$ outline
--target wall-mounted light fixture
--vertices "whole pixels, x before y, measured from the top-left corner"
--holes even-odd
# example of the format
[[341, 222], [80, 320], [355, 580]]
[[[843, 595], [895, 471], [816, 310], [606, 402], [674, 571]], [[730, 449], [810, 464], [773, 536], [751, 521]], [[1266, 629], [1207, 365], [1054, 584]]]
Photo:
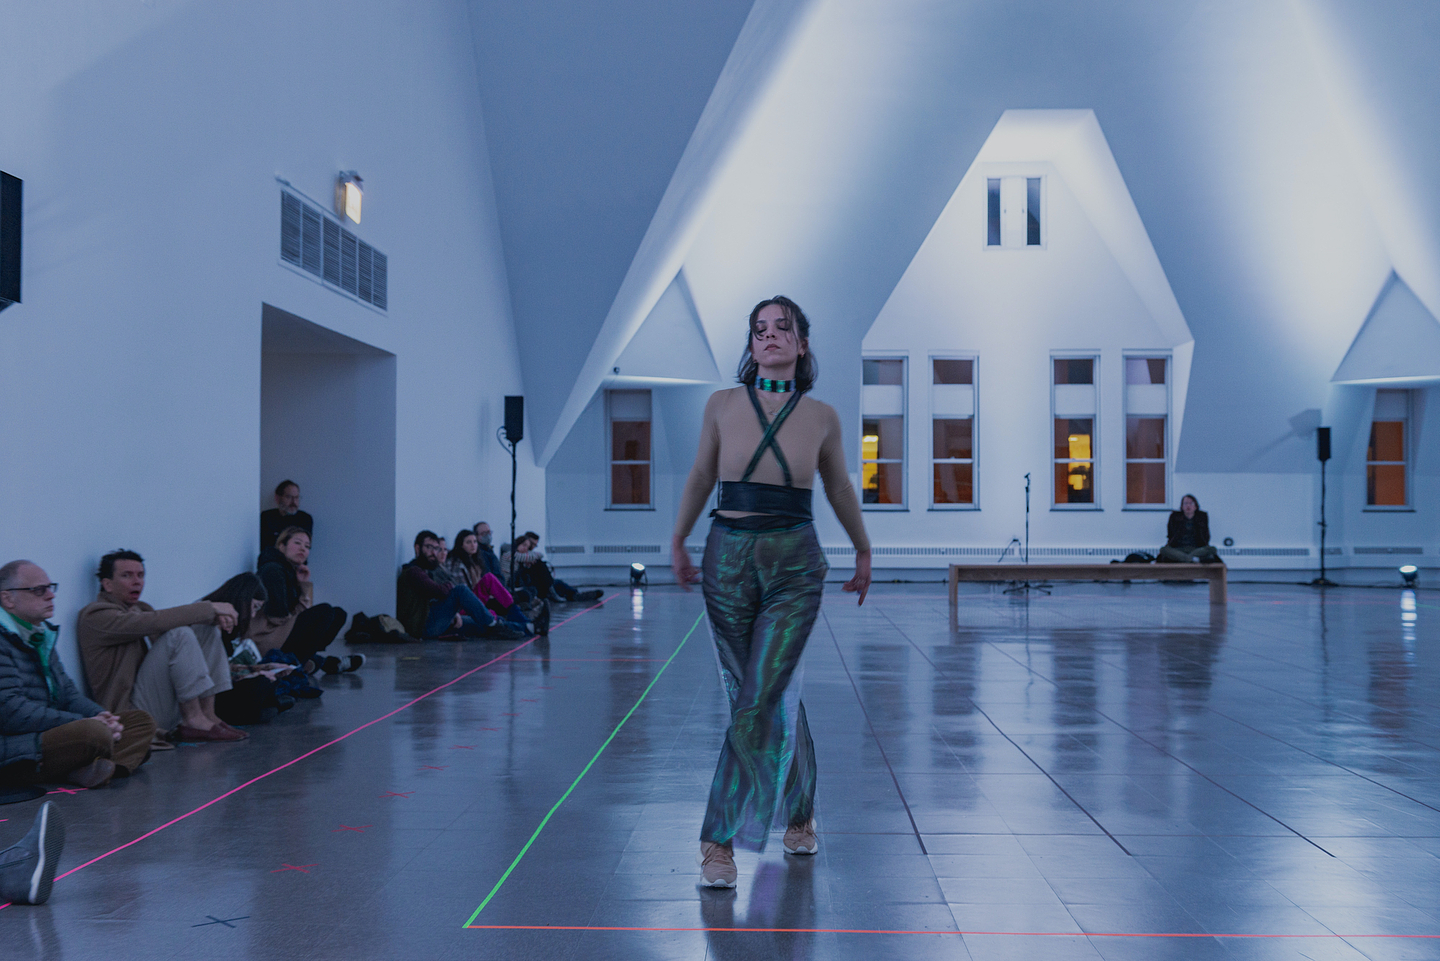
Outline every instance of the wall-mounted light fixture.
[[342, 171], [337, 178], [335, 206], [337, 215], [348, 219], [357, 224], [361, 222], [361, 211], [363, 195], [363, 181], [356, 171]]

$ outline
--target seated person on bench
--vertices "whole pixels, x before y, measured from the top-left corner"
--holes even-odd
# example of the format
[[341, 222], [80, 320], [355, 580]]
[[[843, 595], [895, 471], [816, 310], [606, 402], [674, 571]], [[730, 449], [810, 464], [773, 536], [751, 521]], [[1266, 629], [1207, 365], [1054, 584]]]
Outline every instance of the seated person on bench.
[[1159, 550], [1157, 561], [1163, 563], [1221, 563], [1218, 552], [1209, 544], [1210, 536], [1207, 513], [1199, 509], [1198, 501], [1193, 495], [1187, 494], [1181, 500], [1181, 509], [1171, 513], [1167, 527], [1167, 544]]

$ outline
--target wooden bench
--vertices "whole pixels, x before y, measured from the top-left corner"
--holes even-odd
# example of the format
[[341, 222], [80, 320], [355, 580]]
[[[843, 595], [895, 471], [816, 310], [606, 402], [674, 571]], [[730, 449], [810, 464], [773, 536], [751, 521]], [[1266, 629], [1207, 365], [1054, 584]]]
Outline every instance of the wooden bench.
[[1032, 583], [1050, 581], [1209, 580], [1211, 605], [1224, 605], [1227, 600], [1227, 569], [1224, 564], [1168, 563], [1049, 563], [1040, 564], [950, 564], [948, 581], [949, 603], [952, 616], [956, 614], [958, 606], [958, 585], [961, 581], [972, 582], [1027, 581]]

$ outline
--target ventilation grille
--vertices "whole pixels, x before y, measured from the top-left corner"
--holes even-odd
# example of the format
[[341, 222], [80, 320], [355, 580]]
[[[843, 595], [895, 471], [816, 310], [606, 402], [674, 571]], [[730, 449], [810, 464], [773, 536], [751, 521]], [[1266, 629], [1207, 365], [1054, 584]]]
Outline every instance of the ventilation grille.
[[334, 219], [296, 194], [281, 189], [281, 260], [311, 274], [324, 283], [383, 311], [388, 309], [388, 257], [357, 237]]
[[552, 555], [559, 554], [581, 554], [585, 553], [585, 549], [584, 545], [563, 545], [557, 546], [553, 545], [548, 548], [548, 552]]
[[1424, 553], [1423, 547], [1413, 546], [1415, 547], [1401, 546], [1399, 547], [1354, 547], [1352, 552], [1356, 555], [1420, 555]]
[[610, 553], [624, 553], [657, 554], [661, 553], [660, 545], [594, 545], [592, 549], [595, 554]]

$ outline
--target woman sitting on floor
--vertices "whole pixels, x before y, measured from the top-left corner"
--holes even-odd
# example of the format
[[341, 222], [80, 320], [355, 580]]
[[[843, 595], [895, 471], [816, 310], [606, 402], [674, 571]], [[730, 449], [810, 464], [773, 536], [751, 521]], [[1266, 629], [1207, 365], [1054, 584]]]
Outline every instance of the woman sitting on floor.
[[260, 616], [253, 623], [251, 636], [261, 653], [277, 648], [293, 657], [311, 674], [323, 669], [326, 674], [357, 670], [365, 661], [363, 654], [342, 658], [321, 655], [346, 624], [347, 614], [343, 609], [327, 604], [313, 604], [313, 584], [307, 562], [311, 545], [310, 535], [300, 527], [290, 527], [281, 532], [275, 546], [264, 549], [257, 560], [257, 573], [265, 588], [267, 596]]
[[269, 720], [286, 707], [293, 705], [293, 697], [283, 703], [276, 691], [276, 679], [292, 671], [292, 666], [284, 663], [264, 662], [250, 635], [250, 625], [261, 613], [267, 594], [258, 574], [246, 572], [236, 575], [203, 599], [231, 603], [239, 616], [233, 630], [221, 632], [220, 636], [231, 665], [232, 688], [216, 696], [215, 711], [228, 724], [254, 724]]
[[493, 611], [515, 626], [527, 633], [534, 633], [532, 618], [538, 620], [543, 602], [535, 603], [531, 612], [524, 611], [515, 598], [493, 574], [485, 572], [479, 553], [479, 538], [471, 529], [465, 528], [456, 535], [454, 545], [443, 565], [455, 583], [468, 587]]
[[1220, 563], [1220, 558], [1215, 548], [1211, 546], [1207, 514], [1199, 509], [1198, 501], [1193, 495], [1185, 494], [1181, 501], [1181, 509], [1171, 513], [1167, 527], [1167, 543], [1158, 553], [1158, 561], [1164, 563]]

